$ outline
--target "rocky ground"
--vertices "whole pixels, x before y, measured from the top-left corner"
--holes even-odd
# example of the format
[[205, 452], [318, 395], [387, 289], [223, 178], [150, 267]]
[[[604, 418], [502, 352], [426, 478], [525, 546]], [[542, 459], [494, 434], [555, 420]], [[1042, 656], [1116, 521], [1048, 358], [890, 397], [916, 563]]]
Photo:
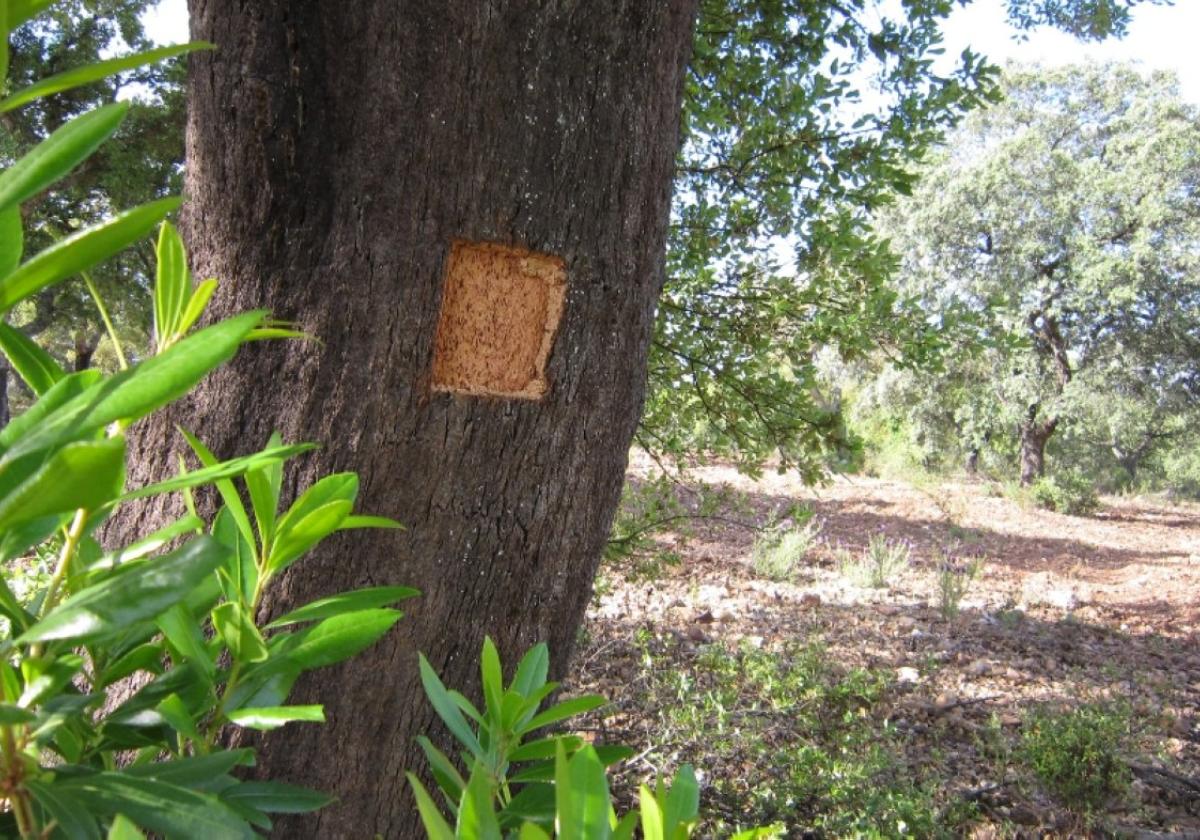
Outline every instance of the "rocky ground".
[[[881, 687], [854, 711], [891, 736], [882, 741], [895, 755], [889, 770], [929, 790], [948, 832], [979, 837], [1200, 837], [1200, 507], [1107, 497], [1091, 517], [1074, 517], [1023, 507], [981, 482], [921, 484], [848, 476], [815, 491], [782, 474], [751, 480], [725, 467], [694, 469], [690, 479], [725, 491], [728, 501], [714, 518], [679, 517], [677, 530], [657, 533], [653, 550], [610, 564], [602, 575], [569, 688], [600, 692], [614, 701], [608, 717], [591, 722], [600, 737], [627, 743], [639, 752], [629, 775], [668, 771], [682, 759], [699, 765], [709, 783], [704, 805], [726, 815], [707, 824], [733, 825], [745, 804], [716, 781], [784, 771], [761, 758], [730, 765], [730, 748], [715, 756], [697, 755], [697, 737], [672, 724], [664, 735], [663, 687], [668, 674], [683, 706], [705, 685], [710, 709], [713, 687], [697, 675], [713, 652], [818, 650], [837, 681], [866, 673], [881, 677]], [[1021, 733], [1037, 710], [1072, 708], [1082, 703], [1121, 710], [1128, 727], [1120, 749], [1130, 784], [1088, 817], [1048, 794], [1019, 759]], [[773, 580], [754, 568], [755, 526], [787, 521], [798, 501], [813, 511], [814, 542], [790, 579]], [[877, 587], [850, 571], [849, 559], [862, 557], [872, 539], [907, 548], [910, 562]], [[823, 836], [839, 829], [813, 830], [802, 802], [774, 808], [789, 823], [787, 836]], [[940, 592], [948, 568], [961, 583], [972, 566], [977, 570], [953, 616]], [[796, 706], [767, 730], [746, 727], [747, 737], [816, 738], [787, 728]], [[693, 490], [680, 486], [677, 496], [685, 514], [692, 503]], [[880, 834], [918, 833], [902, 820]], [[650, 466], [635, 463], [634, 478], [644, 479]]]

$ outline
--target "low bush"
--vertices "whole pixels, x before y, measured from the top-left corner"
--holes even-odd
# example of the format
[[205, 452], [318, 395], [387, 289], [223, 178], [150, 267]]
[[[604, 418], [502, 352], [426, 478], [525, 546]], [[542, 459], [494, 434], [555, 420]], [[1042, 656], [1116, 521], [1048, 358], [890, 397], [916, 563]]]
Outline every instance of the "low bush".
[[882, 670], [843, 667], [819, 643], [787, 642], [774, 649], [714, 645], [688, 652], [677, 638], [642, 634], [642, 671], [638, 679], [637, 708], [649, 711], [641, 743], [652, 765], [705, 762], [709, 784], [699, 827], [704, 837], [726, 837], [746, 824], [783, 823], [792, 837], [956, 837], [969, 813], [960, 802], [939, 803], [937, 786], [903, 763], [903, 735], [892, 726], [886, 712], [891, 676]]
[[844, 550], [838, 552], [838, 561], [839, 571], [845, 578], [858, 585], [873, 588], [887, 588], [898, 577], [909, 569], [912, 560], [910, 543], [900, 540], [893, 540], [882, 534], [875, 534], [870, 537], [867, 546], [858, 557]]
[[1083, 515], [1094, 511], [1098, 505], [1098, 497], [1093, 483], [1081, 475], [1064, 471], [1056, 475], [1039, 478], [1029, 489], [1030, 498], [1036, 506], [1053, 511], [1070, 515]]
[[975, 559], [956, 562], [947, 558], [938, 564], [938, 600], [939, 612], [944, 619], [949, 620], [957, 616], [960, 609], [961, 602], [969, 589], [972, 582], [978, 575], [982, 566], [981, 560]]
[[1097, 811], [1127, 789], [1131, 774], [1120, 753], [1129, 731], [1129, 715], [1120, 708], [1094, 704], [1087, 704], [1068, 711], [1039, 711], [1028, 717], [1023, 729], [1020, 755], [1031, 768], [1047, 792], [1076, 813], [1087, 815]]
[[758, 576], [779, 582], [794, 580], [803, 561], [818, 541], [822, 526], [817, 522], [811, 520], [802, 526], [764, 531], [756, 540], [752, 552], [753, 569]]

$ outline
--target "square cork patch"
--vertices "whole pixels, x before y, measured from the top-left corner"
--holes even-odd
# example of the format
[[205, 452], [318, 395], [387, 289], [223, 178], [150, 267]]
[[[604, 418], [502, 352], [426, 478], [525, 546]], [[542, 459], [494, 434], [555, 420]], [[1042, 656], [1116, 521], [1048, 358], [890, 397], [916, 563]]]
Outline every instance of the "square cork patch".
[[540, 399], [547, 391], [546, 365], [563, 310], [566, 285], [565, 263], [561, 258], [500, 244], [453, 241], [447, 262], [440, 315], [434, 345], [431, 385], [434, 390], [474, 395], [529, 399]]

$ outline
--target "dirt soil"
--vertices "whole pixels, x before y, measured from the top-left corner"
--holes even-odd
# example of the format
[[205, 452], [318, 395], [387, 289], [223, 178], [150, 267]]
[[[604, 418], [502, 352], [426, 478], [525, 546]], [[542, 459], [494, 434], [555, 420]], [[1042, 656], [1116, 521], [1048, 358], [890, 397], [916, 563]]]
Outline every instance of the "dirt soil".
[[[905, 764], [924, 777], [933, 774], [945, 795], [977, 802], [980, 816], [970, 827], [974, 837], [1060, 837], [1102, 834], [1143, 838], [1200, 836], [1200, 506], [1106, 497], [1096, 513], [1080, 518], [1020, 506], [983, 482], [922, 485], [862, 477], [844, 477], [823, 488], [805, 488], [793, 476], [770, 474], [756, 481], [720, 466], [696, 468], [690, 478], [731, 491], [737, 512], [723, 519], [692, 519], [683, 530], [658, 535], [659, 546], [681, 560], [648, 574], [628, 562], [606, 568], [589, 616], [585, 644], [576, 659], [569, 688], [604, 693], [618, 709], [616, 735], [638, 750], [645, 774], [672, 769], [669, 745], [654, 742], [653, 724], [636, 725], [649, 711], [637, 708], [638, 632], [672, 636], [681, 661], [713, 644], [771, 649], [791, 639], [817, 639], [840, 665], [883, 669], [892, 676], [885, 709], [874, 709], [904, 733]], [[1105, 815], [1103, 830], [1081, 824], [1043, 792], [980, 751], [980, 732], [1000, 725], [1014, 742], [1030, 710], [1041, 706], [1115, 700], [1127, 703], [1140, 736], [1129, 761], [1138, 766], [1129, 793]], [[784, 518], [798, 501], [811, 508], [821, 529], [817, 544], [791, 582], [777, 582], [755, 575], [751, 557], [756, 532], [743, 524], [764, 524]], [[911, 543], [913, 563], [886, 588], [869, 588], [839, 571], [839, 548], [858, 554], [875, 534]], [[964, 565], [975, 558], [982, 564], [953, 619], [939, 611], [938, 567], [946, 562]], [[643, 480], [652, 466], [635, 460], [630, 477]], [[792, 826], [788, 836], [807, 836], [801, 826]]]

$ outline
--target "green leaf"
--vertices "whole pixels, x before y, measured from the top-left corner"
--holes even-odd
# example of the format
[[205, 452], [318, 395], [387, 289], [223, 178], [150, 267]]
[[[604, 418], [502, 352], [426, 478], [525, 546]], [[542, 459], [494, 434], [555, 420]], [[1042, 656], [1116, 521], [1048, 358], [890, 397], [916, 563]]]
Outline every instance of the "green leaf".
[[283, 704], [287, 699], [293, 685], [303, 669], [287, 655], [277, 655], [246, 670], [242, 678], [226, 698], [225, 704], [226, 714], [241, 707], [269, 707]]
[[145, 840], [144, 836], [134, 823], [121, 814], [117, 814], [110, 827], [106, 840]]
[[426, 756], [435, 780], [449, 801], [455, 808], [461, 800], [466, 783], [447, 756], [439, 750], [424, 736], [417, 736], [417, 740]]
[[24, 23], [39, 14], [50, 6], [55, 0], [8, 0], [8, 15], [6, 25], [6, 31], [11, 32]]
[[336, 616], [324, 620], [303, 633], [300, 642], [288, 652], [288, 658], [307, 670], [328, 666], [352, 657], [373, 644], [389, 630], [401, 616], [400, 612], [390, 609], [368, 609]]
[[340, 594], [317, 600], [275, 619], [267, 625], [267, 630], [303, 622], [322, 619], [346, 613], [386, 606], [419, 595], [419, 591], [408, 587], [396, 586], [384, 586], [363, 589]]
[[146, 671], [157, 675], [162, 673], [163, 648], [157, 641], [140, 645], [119, 658], [103, 671], [97, 683], [97, 688], [102, 688], [118, 681], [138, 671]]
[[698, 819], [699, 809], [699, 787], [692, 766], [685, 764], [678, 769], [666, 799], [664, 811], [664, 830], [668, 840], [673, 840], [682, 827], [689, 826]]
[[154, 288], [154, 327], [156, 340], [160, 349], [175, 336], [192, 287], [183, 240], [170, 222], [162, 222], [156, 249], [156, 280]]
[[236, 725], [261, 731], [270, 731], [291, 722], [325, 722], [325, 717], [322, 705], [307, 705], [305, 706], [288, 706], [244, 708], [228, 713], [227, 718]]
[[273, 781], [255, 781], [242, 783], [222, 793], [221, 798], [226, 801], [238, 803], [266, 813], [288, 813], [292, 814], [313, 812], [335, 801], [333, 797], [323, 793], [294, 785]]
[[83, 658], [75, 654], [65, 654], [53, 660], [36, 660], [29, 657], [22, 662], [22, 669], [25, 675], [25, 685], [17, 704], [26, 709], [39, 705], [57, 693], [73, 679], [83, 666]]
[[551, 840], [550, 836], [544, 829], [533, 823], [526, 823], [521, 825], [518, 840]]
[[259, 540], [266, 552], [273, 541], [279, 499], [272, 494], [270, 481], [264, 469], [257, 469], [246, 472], [243, 477], [251, 503], [251, 507], [258, 530]]
[[[231, 480], [227, 479], [218, 479], [213, 482], [222, 498], [226, 508], [236, 524], [246, 544], [252, 548], [256, 545], [254, 533], [241, 498]], [[213, 469], [219, 466], [219, 461], [211, 451], [196, 437], [181, 427], [177, 427], [205, 468]]]
[[99, 827], [95, 819], [89, 812], [84, 802], [59, 786], [39, 780], [29, 779], [25, 783], [35, 799], [55, 821], [61, 835], [72, 840], [98, 840], [101, 836]]
[[[78, 438], [118, 420], [133, 421], [142, 417], [185, 394], [210, 371], [232, 357], [244, 337], [263, 316], [262, 311], [253, 311], [231, 318], [192, 334], [162, 354], [150, 358], [133, 368], [114, 375], [94, 384], [46, 416], [37, 428], [16, 441], [4, 458], [5, 462], [25, 452], [35, 451], [65, 437]], [[67, 377], [42, 399], [47, 398], [72, 377]]]
[[664, 831], [664, 819], [661, 807], [657, 799], [645, 784], [639, 786], [639, 800], [641, 815], [641, 822], [644, 840], [667, 840]]
[[201, 317], [217, 287], [217, 281], [213, 279], [207, 279], [196, 286], [187, 302], [186, 306], [176, 326], [177, 332], [181, 335], [187, 332]]
[[358, 476], [353, 473], [337, 473], [323, 477], [307, 489], [296, 501], [278, 523], [278, 533], [283, 533], [318, 509], [332, 502], [341, 501], [353, 502], [356, 498], [358, 489]]
[[10, 726], [32, 722], [36, 719], [35, 714], [27, 709], [8, 703], [0, 703], [0, 725], [6, 726]]
[[635, 811], [631, 811], [622, 818], [612, 830], [612, 836], [611, 840], [632, 840], [638, 823], [639, 814]]
[[13, 368], [34, 393], [39, 396], [44, 394], [66, 374], [58, 363], [35, 342], [16, 329], [6, 323], [0, 322], [0, 349], [8, 359]]
[[586, 695], [559, 703], [534, 717], [527, 723], [517, 730], [521, 734], [551, 725], [567, 718], [582, 714], [602, 706], [607, 702], [603, 697], [596, 695]]
[[176, 603], [156, 619], [156, 624], [163, 633], [164, 637], [178, 657], [177, 661], [190, 662], [200, 670], [210, 685], [216, 675], [217, 667], [207, 646], [200, 625], [186, 603], [181, 601]]
[[324, 538], [337, 531], [352, 509], [352, 502], [348, 500], [337, 500], [319, 507], [298, 520], [287, 518], [280, 522], [270, 554], [265, 564], [268, 574], [274, 575], [284, 570]]
[[559, 741], [564, 741], [568, 753], [573, 753], [583, 746], [583, 740], [577, 736], [556, 735], [524, 744], [508, 753], [508, 760], [513, 763], [525, 761], [550, 759], [555, 756]]
[[224, 783], [219, 781], [237, 767], [250, 767], [255, 765], [254, 749], [249, 748], [231, 750], [218, 750], [207, 754], [154, 762], [126, 767], [123, 771], [126, 775], [154, 780], [202, 791], [221, 792], [224, 799]]
[[129, 102], [118, 102], [97, 108], [72, 119], [18, 159], [12, 166], [0, 173], [0, 212], [16, 206], [55, 183], [92, 154], [120, 126], [130, 107]]
[[463, 717], [459, 707], [454, 702], [444, 685], [423, 654], [419, 654], [419, 665], [421, 680], [426, 694], [435, 710], [446, 724], [452, 734], [478, 759], [482, 759], [484, 752], [477, 738]]
[[23, 253], [24, 237], [21, 214], [18, 207], [12, 207], [5, 210], [0, 210], [0, 278], [7, 276], [19, 265]]
[[181, 200], [174, 196], [145, 204], [60, 240], [39, 253], [0, 280], [0, 312], [7, 312], [17, 303], [49, 285], [72, 276], [108, 258], [144, 236], [167, 214], [178, 208]]
[[200, 740], [200, 736], [197, 730], [195, 722], [186, 706], [177, 694], [172, 693], [162, 700], [155, 709], [178, 734], [195, 742]]
[[611, 805], [604, 767], [591, 746], [585, 746], [567, 761], [564, 750], [560, 750], [556, 763], [556, 791], [559, 819], [559, 840], [591, 840], [608, 837], [611, 831], [609, 820]]
[[548, 648], [544, 643], [540, 643], [528, 651], [519, 664], [510, 688], [522, 696], [529, 697], [537, 690], [545, 685], [548, 672], [549, 662]]
[[494, 643], [489, 636], [484, 638], [481, 658], [481, 684], [485, 700], [485, 707], [488, 718], [498, 725], [501, 721], [504, 690], [502, 668], [498, 652]]
[[493, 807], [490, 774], [481, 764], [476, 764], [460, 802], [456, 826], [456, 836], [476, 840], [501, 840], [500, 827]]
[[202, 530], [204, 523], [197, 515], [188, 514], [183, 517], [163, 527], [132, 544], [115, 552], [102, 556], [100, 563], [106, 566], [113, 567], [148, 556], [171, 543], [178, 538], [190, 532], [198, 533]]
[[524, 784], [504, 808], [499, 816], [502, 828], [509, 828], [527, 821], [552, 827], [555, 817], [555, 793], [553, 785], [542, 783]]
[[121, 72], [201, 49], [211, 49], [213, 45], [203, 42], [194, 42], [187, 44], [162, 47], [128, 56], [92, 63], [51, 76], [16, 92], [0, 102], [0, 113], [6, 112], [36, 99], [96, 81]]
[[138, 825], [151, 831], [174, 837], [218, 837], [229, 840], [255, 840], [256, 836], [249, 826], [214, 796], [155, 780], [135, 777], [125, 773], [103, 772], [86, 776], [61, 779], [56, 786], [76, 797], [93, 813], [114, 815], [125, 814]]
[[184, 598], [220, 565], [226, 550], [208, 536], [199, 536], [179, 549], [163, 557], [128, 564], [100, 583], [86, 588], [70, 597], [17, 639], [19, 645], [65, 639], [80, 643], [118, 634], [130, 626], [156, 617]]
[[213, 483], [219, 480], [248, 474], [268, 464], [281, 462], [316, 448], [314, 444], [296, 444], [292, 445], [272, 447], [253, 454], [232, 459], [185, 473], [152, 485], [148, 485], [128, 492], [121, 497], [121, 501], [125, 501], [173, 492], [192, 487]]
[[455, 833], [438, 810], [436, 805], [416, 776], [410, 772], [405, 774], [413, 790], [417, 802], [418, 810], [429, 840], [455, 840]]
[[368, 515], [349, 515], [344, 520], [337, 530], [368, 529], [366, 528], [384, 529], [403, 530], [405, 525], [388, 517]]
[[53, 514], [81, 509], [95, 511], [119, 494], [124, 484], [125, 439], [122, 435], [102, 440], [69, 443], [54, 452], [44, 465], [0, 500], [0, 530]]
[[223, 507], [218, 512], [213, 525], [212, 536], [229, 549], [229, 555], [225, 564], [218, 574], [220, 585], [227, 599], [231, 601], [238, 601], [248, 606], [254, 603], [256, 590], [259, 585], [257, 559], [255, 551], [238, 528], [228, 508]]
[[225, 602], [216, 607], [211, 614], [214, 628], [229, 649], [231, 654], [236, 662], [251, 663], [265, 661], [268, 656], [267, 646], [253, 620], [239, 602]]
[[[63, 406], [73, 400], [103, 379], [103, 374], [96, 370], [88, 370], [66, 375], [46, 392], [26, 411], [11, 419], [9, 423], [0, 430], [0, 451], [8, 449], [32, 435], [43, 426], [47, 419]], [[24, 450], [33, 451], [38, 446]]]

